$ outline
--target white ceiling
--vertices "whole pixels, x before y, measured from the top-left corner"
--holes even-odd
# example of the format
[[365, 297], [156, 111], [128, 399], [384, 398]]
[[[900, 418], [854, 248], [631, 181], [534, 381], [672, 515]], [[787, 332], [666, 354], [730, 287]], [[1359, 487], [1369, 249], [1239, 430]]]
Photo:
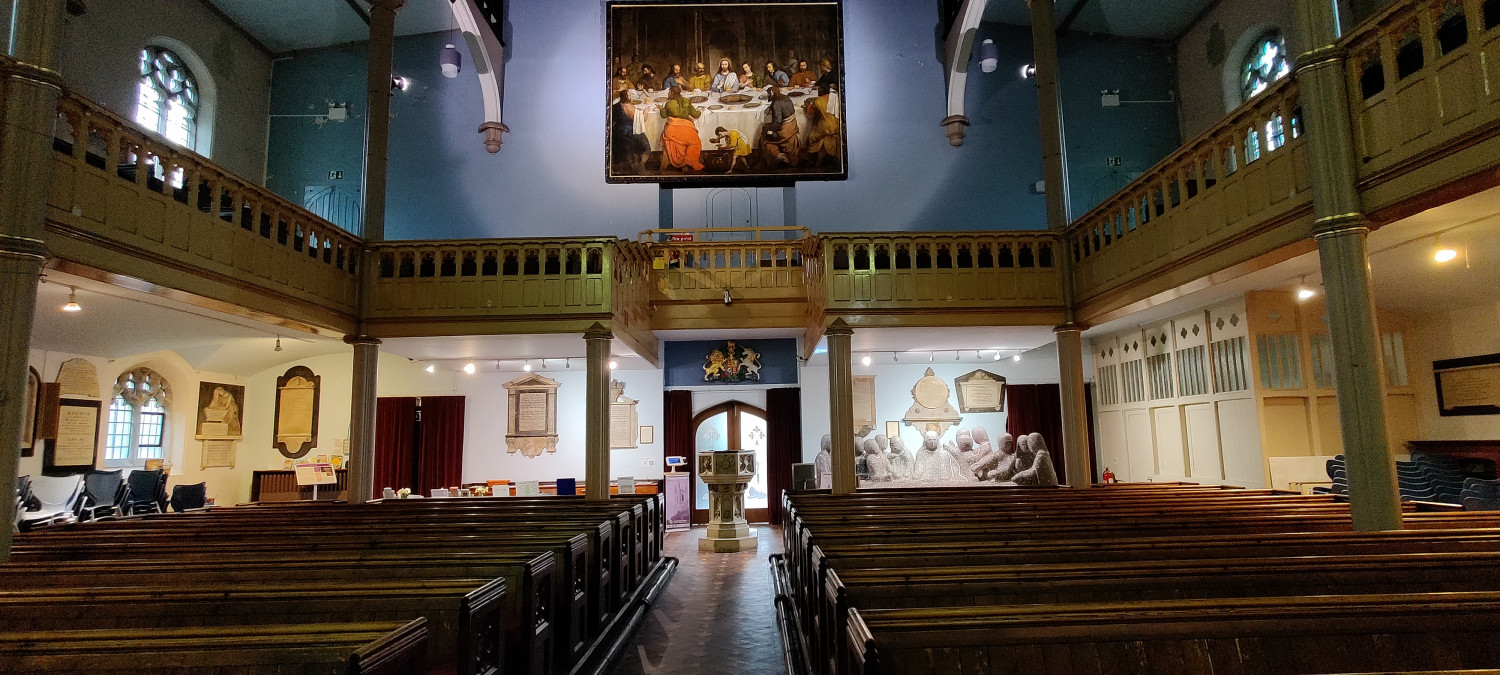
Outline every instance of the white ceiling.
[[[1188, 28], [1196, 17], [1217, 0], [1056, 0], [1054, 7], [1055, 20], [1060, 26], [1078, 5], [1084, 5], [1069, 29], [1078, 32], [1107, 34], [1125, 37], [1158, 40], [1174, 39]], [[1027, 26], [1031, 23], [1028, 3], [1022, 0], [989, 0], [984, 17], [985, 21]]]
[[[197, 370], [247, 376], [288, 361], [344, 351], [350, 349], [338, 340], [288, 331], [287, 329], [49, 270], [38, 292], [32, 339], [33, 349], [88, 355], [114, 359], [166, 350], [175, 351]], [[77, 301], [84, 309], [73, 314], [60, 309], [68, 300], [70, 288], [77, 288]], [[278, 334], [281, 338], [282, 352], [275, 351]]]
[[[369, 28], [346, 0], [208, 0], [218, 9], [275, 53], [316, 48], [368, 40]], [[448, 0], [409, 0], [397, 14], [396, 35], [411, 35], [451, 29], [454, 23]], [[367, 15], [369, 7], [367, 0], [356, 0]]]

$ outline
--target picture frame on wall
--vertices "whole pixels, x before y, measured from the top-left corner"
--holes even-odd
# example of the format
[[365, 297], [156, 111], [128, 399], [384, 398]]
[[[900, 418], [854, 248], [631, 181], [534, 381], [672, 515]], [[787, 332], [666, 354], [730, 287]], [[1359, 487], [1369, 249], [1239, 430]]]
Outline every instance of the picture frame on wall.
[[848, 173], [844, 68], [842, 0], [660, 0], [652, 2], [609, 0], [606, 6], [605, 105], [607, 109], [605, 170], [607, 182], [754, 185], [790, 185], [803, 180], [846, 180]]
[[1433, 361], [1433, 369], [1440, 416], [1500, 415], [1500, 353]]
[[42, 474], [48, 476], [67, 476], [89, 471], [97, 465], [99, 442], [99, 428], [102, 406], [101, 400], [61, 399], [58, 407], [56, 436], [46, 441], [43, 457]]
[[243, 434], [244, 387], [239, 385], [200, 381], [195, 439], [199, 440], [216, 439], [241, 439]]

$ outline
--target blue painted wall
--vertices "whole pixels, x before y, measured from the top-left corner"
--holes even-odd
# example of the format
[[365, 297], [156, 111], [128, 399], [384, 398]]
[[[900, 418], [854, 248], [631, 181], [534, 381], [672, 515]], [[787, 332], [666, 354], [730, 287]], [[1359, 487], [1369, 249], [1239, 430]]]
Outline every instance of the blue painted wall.
[[735, 341], [737, 345], [753, 349], [760, 354], [760, 380], [747, 380], [733, 383], [704, 381], [704, 366], [708, 355], [715, 349], [725, 350], [725, 341], [673, 341], [665, 343], [663, 363], [665, 387], [724, 386], [798, 385], [798, 364], [795, 339], [754, 339]]
[[[595, 0], [530, 0], [508, 3], [510, 30], [505, 90], [505, 122], [512, 130], [498, 156], [487, 154], [476, 131], [482, 116], [478, 84], [469, 67], [455, 80], [442, 79], [437, 70], [437, 52], [455, 36], [439, 33], [398, 38], [394, 69], [414, 82], [393, 101], [387, 236], [392, 239], [632, 234], [657, 225], [660, 200], [655, 185], [605, 185], [603, 175], [605, 128], [602, 3]], [[939, 123], [946, 116], [942, 66], [938, 57], [935, 4], [908, 0], [859, 0], [845, 4], [845, 41], [850, 180], [800, 183], [795, 192], [796, 223], [819, 231], [1024, 229], [1045, 227], [1045, 201], [1028, 187], [1042, 177], [1035, 87], [1016, 73], [1031, 56], [1029, 28], [995, 25], [982, 27], [1002, 48], [998, 72], [971, 76], [967, 112], [973, 121], [963, 148], [951, 148]], [[1104, 165], [1096, 150], [1133, 158], [1124, 168], [1140, 170], [1176, 147], [1176, 117], [1172, 106], [1098, 112], [1098, 89], [1126, 87], [1109, 76], [1152, 78], [1158, 87], [1171, 88], [1170, 50], [1090, 38], [1063, 40], [1065, 90], [1065, 114], [1081, 116], [1068, 127], [1077, 206], [1086, 204], [1101, 178], [1083, 163]], [[300, 203], [304, 184], [327, 184], [327, 171], [339, 163], [348, 185], [358, 188], [358, 159], [363, 133], [363, 49], [340, 47], [299, 54], [277, 63], [273, 80], [273, 112], [301, 114], [341, 97], [353, 102], [354, 118], [342, 125], [283, 118], [273, 120], [269, 170], [273, 189]], [[773, 193], [757, 198], [762, 225], [780, 224], [786, 210]], [[1170, 142], [1145, 142], [1133, 150], [1113, 148], [1142, 141], [1146, 124], [1173, 136]], [[677, 219], [678, 228], [703, 225]]]

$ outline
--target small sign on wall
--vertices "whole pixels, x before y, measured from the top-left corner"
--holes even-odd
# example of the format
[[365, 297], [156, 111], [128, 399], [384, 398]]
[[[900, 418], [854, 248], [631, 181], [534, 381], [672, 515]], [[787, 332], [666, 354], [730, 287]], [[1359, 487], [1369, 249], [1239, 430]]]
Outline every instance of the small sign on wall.
[[1478, 356], [1434, 361], [1433, 366], [1440, 416], [1500, 415], [1500, 353]]

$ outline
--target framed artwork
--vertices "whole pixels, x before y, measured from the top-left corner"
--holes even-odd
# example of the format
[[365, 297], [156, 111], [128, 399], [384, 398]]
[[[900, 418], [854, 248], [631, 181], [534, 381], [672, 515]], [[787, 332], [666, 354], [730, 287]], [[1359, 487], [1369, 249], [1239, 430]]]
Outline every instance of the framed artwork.
[[277, 386], [273, 438], [273, 444], [284, 457], [296, 459], [304, 456], [317, 446], [321, 378], [305, 366], [293, 366], [277, 379]]
[[243, 437], [242, 411], [244, 410], [244, 387], [240, 385], [217, 383], [202, 381], [200, 385], [197, 412], [197, 422], [195, 438], [199, 440], [212, 439], [239, 439]]
[[61, 399], [59, 403], [57, 432], [54, 438], [47, 440], [43, 458], [43, 476], [66, 476], [85, 472], [94, 468], [97, 461], [100, 419], [102, 403], [96, 400]]
[[1433, 365], [1439, 414], [1445, 416], [1500, 415], [1500, 353], [1478, 356], [1434, 361]]
[[654, 426], [639, 426], [639, 442], [643, 445], [648, 445], [654, 443]]
[[41, 380], [38, 371], [34, 368], [28, 368], [28, 375], [25, 399], [23, 403], [24, 409], [22, 424], [21, 456], [30, 457], [34, 455], [35, 451], [38, 412], [40, 408]]
[[606, 70], [602, 73], [607, 111], [606, 180], [612, 183], [668, 183], [762, 185], [788, 185], [800, 180], [842, 180], [847, 178], [841, 0], [664, 0], [658, 1], [610, 0], [606, 2]]

